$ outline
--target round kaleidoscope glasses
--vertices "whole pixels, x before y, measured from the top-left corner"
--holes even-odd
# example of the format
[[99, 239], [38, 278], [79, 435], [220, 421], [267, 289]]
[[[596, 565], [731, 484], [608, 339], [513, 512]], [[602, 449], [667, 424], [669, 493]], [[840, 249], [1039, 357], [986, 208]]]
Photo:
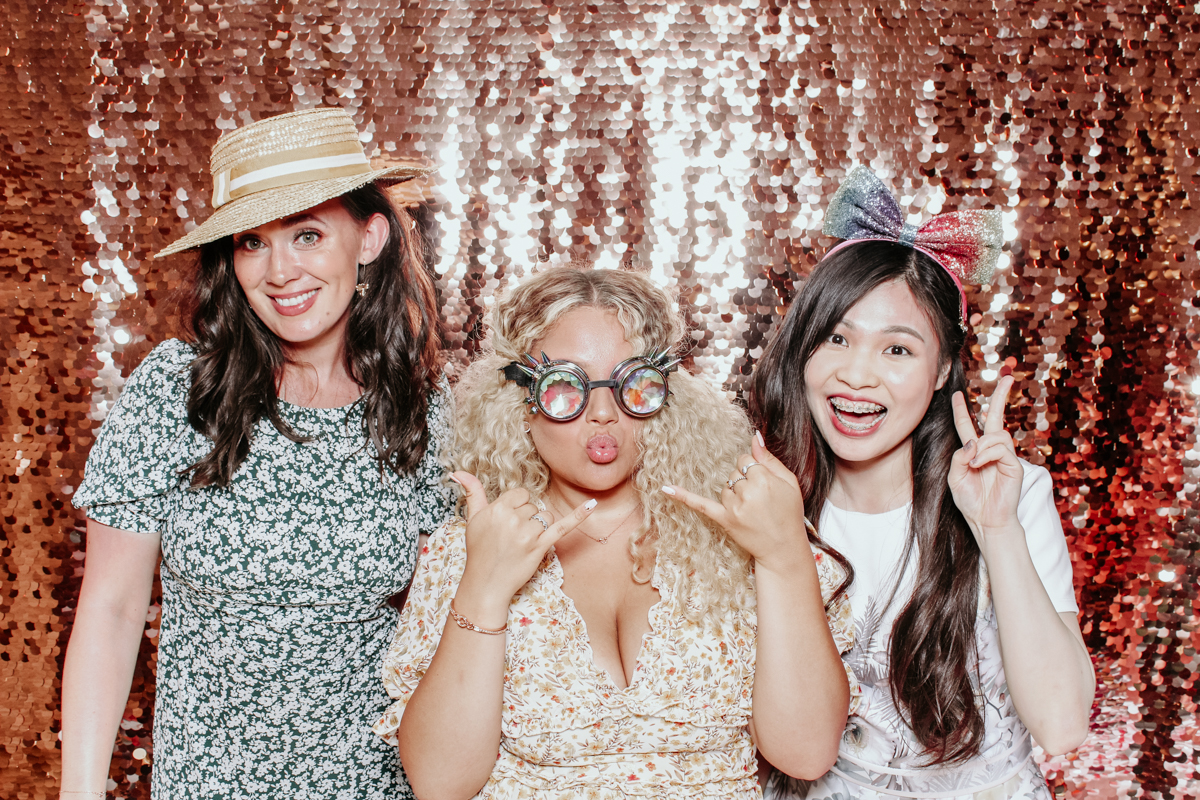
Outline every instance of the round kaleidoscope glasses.
[[550, 360], [543, 352], [541, 361], [526, 353], [523, 361], [514, 361], [503, 369], [505, 377], [528, 389], [527, 403], [532, 414], [540, 412], [550, 419], [565, 422], [576, 418], [585, 411], [592, 389], [611, 388], [617, 403], [624, 413], [635, 418], [645, 418], [653, 415], [666, 405], [669, 394], [668, 375], [679, 363], [678, 359], [670, 360], [668, 348], [660, 353], [626, 359], [616, 366], [607, 380], [591, 381], [583, 367], [566, 360]]

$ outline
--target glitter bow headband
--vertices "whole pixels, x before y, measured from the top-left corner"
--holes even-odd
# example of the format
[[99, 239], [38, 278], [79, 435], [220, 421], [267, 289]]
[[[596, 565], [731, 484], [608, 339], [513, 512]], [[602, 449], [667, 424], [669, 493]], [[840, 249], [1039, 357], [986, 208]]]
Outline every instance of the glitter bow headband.
[[962, 296], [961, 320], [964, 326], [968, 316], [963, 283], [989, 283], [1003, 244], [1002, 214], [995, 210], [968, 210], [939, 214], [917, 227], [905, 222], [899, 205], [881, 181], [867, 168], [861, 165], [852, 169], [831, 200], [825, 215], [823, 233], [845, 240], [830, 250], [826, 257], [855, 241], [874, 240], [890, 241], [911, 247], [931, 257], [950, 274]]

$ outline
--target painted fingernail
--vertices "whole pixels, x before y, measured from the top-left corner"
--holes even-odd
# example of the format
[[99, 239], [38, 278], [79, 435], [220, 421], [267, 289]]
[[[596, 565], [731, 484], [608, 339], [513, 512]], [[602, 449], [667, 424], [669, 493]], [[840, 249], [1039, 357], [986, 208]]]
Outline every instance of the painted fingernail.
[[757, 441], [760, 446], [765, 447], [765, 443], [761, 431], [755, 430], [755, 437]]
[[595, 508], [599, 501], [593, 498], [588, 500], [584, 505], [584, 510], [590, 511]]
[[666, 494], [672, 496], [676, 495], [676, 491], [674, 487], [667, 485], [662, 487], [661, 491]]
[[456, 484], [461, 486], [462, 485], [460, 481], [453, 475], [455, 474], [449, 474], [448, 476], [449, 480]]

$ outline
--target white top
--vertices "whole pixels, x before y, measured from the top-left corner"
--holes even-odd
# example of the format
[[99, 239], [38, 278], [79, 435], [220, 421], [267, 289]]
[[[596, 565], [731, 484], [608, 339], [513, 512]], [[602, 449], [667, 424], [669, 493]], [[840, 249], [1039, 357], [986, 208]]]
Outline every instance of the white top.
[[[995, 616], [985, 572], [975, 630], [979, 661], [976, 675], [983, 702], [985, 730], [981, 753], [965, 763], [940, 768], [922, 768], [922, 750], [893, 704], [888, 685], [889, 640], [895, 618], [910, 597], [916, 562], [915, 553], [890, 606], [885, 608], [906, 539], [911, 504], [878, 515], [846, 511], [826, 502], [818, 526], [823, 540], [848, 558], [856, 573], [849, 594], [855, 629], [855, 647], [842, 657], [854, 672], [863, 690], [862, 706], [850, 718], [839, 749], [839, 759], [832, 771], [805, 789], [799, 784], [769, 786], [767, 797], [806, 797], [810, 800], [887, 799], [898, 797], [1003, 799], [1018, 798], [1050, 800], [1042, 774], [1030, 758], [1031, 740], [1009, 697], [1001, 659]], [[1069, 553], [1055, 505], [1051, 477], [1046, 470], [1023, 461], [1024, 477], [1018, 511], [1035, 568], [1057, 612], [1077, 612]]]

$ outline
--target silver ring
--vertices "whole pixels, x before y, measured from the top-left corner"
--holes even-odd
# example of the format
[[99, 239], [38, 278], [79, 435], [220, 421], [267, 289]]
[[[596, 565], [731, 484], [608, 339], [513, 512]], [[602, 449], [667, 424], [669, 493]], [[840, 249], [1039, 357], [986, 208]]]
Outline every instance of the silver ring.
[[543, 531], [548, 530], [549, 524], [541, 515], [541, 512], [531, 515], [530, 520], [537, 520], [543, 527]]
[[734, 486], [737, 482], [742, 481], [747, 479], [745, 475], [741, 475], [731, 480], [727, 480], [727, 487], [731, 490], [733, 490]]
[[759, 466], [763, 465], [759, 462], [753, 461], [745, 466], [738, 468], [743, 476], [746, 477], [749, 469], [754, 466]]

